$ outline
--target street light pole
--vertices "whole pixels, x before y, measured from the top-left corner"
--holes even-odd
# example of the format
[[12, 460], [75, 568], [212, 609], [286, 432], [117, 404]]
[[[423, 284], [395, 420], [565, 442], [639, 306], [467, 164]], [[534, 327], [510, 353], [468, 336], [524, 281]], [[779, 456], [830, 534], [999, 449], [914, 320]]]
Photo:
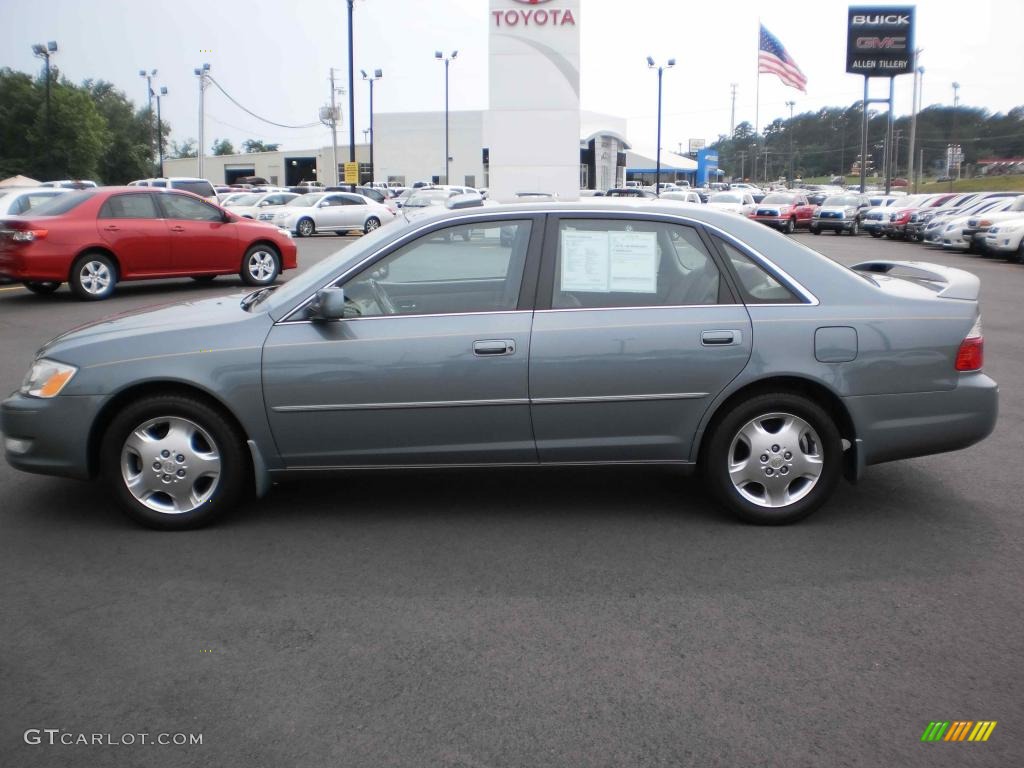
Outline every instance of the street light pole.
[[32, 46], [33, 55], [44, 60], [45, 68], [45, 89], [46, 111], [47, 155], [48, 161], [51, 155], [52, 149], [51, 84], [50, 57], [59, 50], [56, 41], [50, 41], [45, 44], [36, 44]]
[[[959, 100], [958, 93], [961, 85], [958, 82], [952, 82], [953, 96], [953, 104], [952, 133], [952, 150], [951, 161], [956, 164], [957, 174], [957, 181], [960, 177], [960, 169], [959, 148], [956, 143], [957, 137], [957, 124]], [[952, 191], [953, 182], [951, 178], [950, 183], [950, 191]], [[952, 178], [951, 168], [949, 174]]]
[[913, 92], [912, 93], [912, 114], [909, 138], [908, 151], [908, 185], [914, 185], [914, 191], [916, 194], [915, 171], [915, 149], [917, 118], [919, 108], [918, 104], [919, 88], [919, 77], [923, 72], [923, 68], [917, 65], [918, 59], [923, 49], [917, 48], [914, 52]]
[[139, 70], [139, 76], [147, 80], [147, 96], [148, 100], [147, 115], [147, 121], [150, 131], [150, 151], [154, 143], [153, 118], [153, 102], [154, 92], [152, 86], [152, 78], [157, 75], [157, 68], [148, 72], [144, 69]]
[[456, 58], [458, 51], [454, 50], [449, 57], [445, 57], [441, 51], [435, 51], [435, 59], [444, 61], [445, 69], [445, 170], [444, 183], [449, 184], [449, 164], [450, 160], [449, 147], [449, 68], [450, 62]]
[[[353, 49], [353, 12], [354, 0], [347, 0], [348, 38], [348, 84], [349, 118], [349, 162], [356, 162], [355, 145], [354, 78]], [[355, 185], [351, 185], [351, 191], [355, 192]]]
[[164, 176], [163, 145], [161, 107], [161, 96], [165, 96], [169, 93], [167, 87], [161, 87], [159, 92], [156, 96], [157, 110], [157, 138], [158, 152], [159, 174], [160, 178]]
[[729, 137], [732, 138], [735, 131], [735, 106], [738, 83], [731, 83], [731, 106], [730, 129]]
[[664, 69], [675, 67], [676, 60], [673, 58], [669, 58], [665, 66], [656, 66], [654, 59], [649, 56], [646, 59], [649, 69], [656, 69], [658, 77], [657, 132], [656, 156], [655, 197], [660, 197], [660, 171], [662, 107], [662, 89], [663, 73]]
[[199, 117], [197, 159], [198, 177], [204, 179], [204, 157], [205, 153], [204, 140], [205, 110], [205, 91], [208, 85], [210, 66], [207, 62], [200, 67], [194, 69], [194, 75], [198, 77], [199, 85]]
[[369, 82], [369, 104], [370, 116], [369, 139], [369, 161], [371, 173], [371, 181], [376, 180], [376, 173], [374, 163], [374, 134], [373, 130], [374, 120], [373, 96], [374, 82], [382, 78], [382, 69], [374, 69], [372, 76], [368, 76], [365, 70], [360, 70], [363, 80]]

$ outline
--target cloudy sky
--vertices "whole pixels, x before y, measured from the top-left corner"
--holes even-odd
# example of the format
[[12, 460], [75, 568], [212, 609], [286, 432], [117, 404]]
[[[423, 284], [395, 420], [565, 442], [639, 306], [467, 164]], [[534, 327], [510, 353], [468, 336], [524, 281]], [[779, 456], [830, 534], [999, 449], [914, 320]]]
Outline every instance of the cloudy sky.
[[[110, 80], [140, 103], [146, 98], [145, 81], [138, 76], [139, 69], [158, 69], [157, 84], [169, 87], [162, 111], [177, 140], [197, 136], [198, 90], [193, 68], [208, 61], [217, 80], [236, 100], [264, 118], [290, 126], [315, 122], [318, 108], [329, 99], [328, 72], [334, 66], [346, 80], [346, 0], [0, 0], [0, 67], [39, 71], [30, 44], [56, 39], [61, 47], [53, 62], [74, 82], [89, 78]], [[761, 76], [760, 125], [788, 113], [785, 101], [795, 99], [797, 113], [831, 105], [847, 105], [861, 97], [862, 78], [844, 74], [847, 1], [831, 0], [756, 2], [752, 0], [581, 0], [582, 108], [627, 117], [631, 141], [653, 145], [656, 105], [656, 76], [646, 69], [645, 57], [676, 58], [679, 65], [664, 76], [664, 146], [670, 149], [692, 137], [710, 140], [729, 129], [731, 83], [737, 83], [736, 121], [754, 120], [758, 17], [781, 41], [808, 77], [807, 95], [784, 86], [774, 76]], [[487, 106], [487, 0], [355, 0], [355, 69], [383, 68], [385, 78], [374, 87], [376, 112], [443, 109], [443, 65], [433, 59], [435, 49], [460, 51], [451, 69], [451, 109], [481, 109]], [[1024, 3], [1019, 0], [918, 0], [917, 45], [923, 49], [924, 103], [952, 103], [952, 81], [960, 82], [960, 103], [1002, 112], [1024, 102]], [[259, 122], [212, 88], [207, 97], [207, 145], [216, 137], [229, 137], [237, 146], [247, 138], [258, 138], [298, 149], [329, 144], [329, 131], [321, 126], [309, 129], [281, 128]], [[368, 126], [368, 87], [356, 80], [356, 137]], [[897, 113], [910, 111], [912, 77], [897, 78]], [[871, 96], [885, 96], [886, 82], [879, 80]]]

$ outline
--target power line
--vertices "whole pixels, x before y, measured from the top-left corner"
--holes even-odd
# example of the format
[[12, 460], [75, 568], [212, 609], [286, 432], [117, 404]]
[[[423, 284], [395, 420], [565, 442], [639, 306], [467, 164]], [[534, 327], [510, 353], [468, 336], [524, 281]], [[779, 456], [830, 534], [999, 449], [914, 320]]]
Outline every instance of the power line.
[[207, 75], [208, 79], [235, 105], [253, 117], [263, 122], [277, 127], [289, 129], [305, 129], [320, 126], [319, 121], [302, 125], [292, 125], [282, 124], [265, 118], [255, 113], [244, 106], [233, 97], [211, 76]]

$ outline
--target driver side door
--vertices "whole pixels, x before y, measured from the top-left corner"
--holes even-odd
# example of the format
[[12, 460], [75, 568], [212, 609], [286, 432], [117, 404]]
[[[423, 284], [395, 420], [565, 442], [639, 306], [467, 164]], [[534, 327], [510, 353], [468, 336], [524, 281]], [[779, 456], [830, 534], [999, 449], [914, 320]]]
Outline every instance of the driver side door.
[[507, 215], [490, 220], [477, 214], [468, 224], [439, 223], [423, 234], [410, 235], [337, 284], [344, 289], [351, 316], [335, 321], [310, 321], [298, 310], [274, 325], [263, 347], [263, 381], [267, 412], [277, 446], [289, 468], [535, 463], [537, 459], [530, 412], [528, 372], [532, 311], [544, 218], [542, 214]]

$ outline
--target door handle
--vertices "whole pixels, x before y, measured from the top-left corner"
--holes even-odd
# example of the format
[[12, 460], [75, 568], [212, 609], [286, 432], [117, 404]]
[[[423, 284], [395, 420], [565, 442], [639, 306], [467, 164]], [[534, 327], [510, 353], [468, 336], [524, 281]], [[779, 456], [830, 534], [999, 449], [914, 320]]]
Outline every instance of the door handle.
[[735, 345], [740, 343], [742, 339], [742, 335], [740, 331], [726, 330], [716, 330], [712, 331], [703, 331], [701, 334], [701, 344], [704, 346], [722, 346]]
[[481, 340], [473, 342], [473, 351], [475, 356], [496, 356], [511, 355], [515, 353], [515, 340], [507, 339], [505, 340]]
[[174, 226], [170, 227], [170, 231], [175, 232], [184, 232], [185, 228], [183, 226], [177, 225], [179, 226]]
[[104, 230], [113, 232], [120, 231], [119, 227], [115, 225], [109, 225], [105, 227], [104, 226]]

